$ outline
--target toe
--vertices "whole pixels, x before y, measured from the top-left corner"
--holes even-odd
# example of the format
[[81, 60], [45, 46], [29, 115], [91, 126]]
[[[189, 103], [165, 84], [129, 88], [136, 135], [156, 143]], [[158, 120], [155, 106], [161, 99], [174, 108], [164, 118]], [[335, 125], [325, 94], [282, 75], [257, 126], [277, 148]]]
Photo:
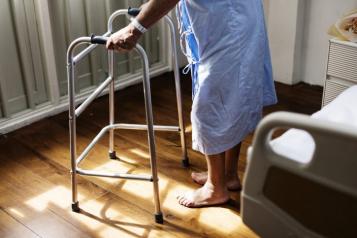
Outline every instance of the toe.
[[191, 178], [195, 180], [196, 178], [197, 180], [198, 173], [194, 172], [191, 173]]
[[193, 208], [195, 204], [194, 203], [193, 201], [187, 201], [186, 206], [186, 207]]
[[179, 204], [183, 205], [186, 200], [187, 199], [183, 196], [181, 196], [179, 200], [178, 199]]
[[182, 198], [179, 202], [180, 205], [185, 206], [186, 206], [187, 200], [184, 198]]
[[177, 198], [179, 204], [186, 207], [191, 207], [193, 203], [193, 199], [191, 199], [192, 195], [191, 192], [188, 192], [182, 195], [179, 195]]
[[183, 199], [183, 200], [181, 204], [182, 205], [186, 207], [190, 207], [190, 206], [192, 203], [193, 202], [188, 199], [187, 198]]

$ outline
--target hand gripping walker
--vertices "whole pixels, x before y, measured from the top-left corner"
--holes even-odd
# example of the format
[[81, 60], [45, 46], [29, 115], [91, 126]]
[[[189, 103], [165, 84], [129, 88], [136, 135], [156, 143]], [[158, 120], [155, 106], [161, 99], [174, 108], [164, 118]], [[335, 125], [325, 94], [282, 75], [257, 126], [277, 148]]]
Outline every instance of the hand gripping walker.
[[[158, 223], [163, 223], [163, 217], [160, 206], [159, 192], [154, 134], [154, 130], [163, 131], [175, 131], [180, 133], [182, 149], [182, 163], [185, 167], [189, 167], [185, 137], [185, 130], [182, 112], [182, 106], [181, 89], [177, 54], [176, 39], [175, 37], [176, 33], [174, 25], [170, 17], [165, 15], [164, 19], [170, 29], [173, 52], [175, 83], [179, 122], [179, 126], [157, 126], [153, 124], [153, 118], [150, 86], [149, 65], [147, 56], [143, 48], [137, 44], [135, 48], [142, 60], [143, 68], [143, 80], [145, 105], [147, 125], [129, 124], [114, 124], [114, 60], [114, 51], [108, 51], [108, 78], [101, 84], [97, 88], [77, 109], [75, 106], [75, 85], [74, 81], [75, 77], [74, 72], [75, 65], [92, 51], [100, 44], [106, 44], [107, 37], [111, 35], [113, 31], [113, 23], [116, 17], [123, 15], [127, 15], [136, 16], [141, 10], [130, 8], [116, 11], [110, 17], [108, 23], [108, 31], [102, 36], [81, 37], [73, 41], [68, 48], [67, 57], [68, 88], [69, 98], [69, 121], [70, 143], [71, 174], [72, 192], [72, 211], [76, 212], [80, 212], [77, 194], [77, 184], [76, 175], [92, 176], [116, 178], [149, 181], [153, 183], [155, 211], [155, 221]], [[148, 135], [151, 171], [151, 175], [135, 175], [123, 173], [111, 173], [104, 171], [80, 169], [79, 165], [86, 157], [98, 141], [109, 131], [109, 157], [116, 160], [116, 153], [114, 149], [114, 129], [148, 130]], [[94, 100], [108, 85], [109, 87], [109, 125], [103, 128], [99, 133], [84, 150], [81, 155], [77, 157], [76, 150], [76, 119]], [[91, 45], [89, 46], [75, 56], [73, 54], [74, 50], [77, 46], [86, 43]]]

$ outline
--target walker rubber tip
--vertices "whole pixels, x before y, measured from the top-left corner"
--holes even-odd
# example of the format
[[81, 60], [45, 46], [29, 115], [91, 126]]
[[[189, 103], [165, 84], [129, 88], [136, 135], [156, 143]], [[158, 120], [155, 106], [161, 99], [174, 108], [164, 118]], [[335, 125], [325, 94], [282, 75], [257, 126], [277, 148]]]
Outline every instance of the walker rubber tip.
[[78, 212], [76, 213], [80, 212], [79, 204], [77, 201], [76, 203], [72, 203], [72, 207], [71, 205], [72, 209], [73, 212]]
[[159, 224], [163, 224], [164, 223], [163, 214], [161, 213], [157, 214], [155, 214], [155, 222]]
[[190, 159], [186, 158], [182, 160], [182, 165], [184, 168], [188, 168], [190, 165], [189, 160]]
[[109, 158], [113, 160], [118, 160], [117, 155], [116, 157], [116, 153], [114, 150], [113, 152], [109, 152]]

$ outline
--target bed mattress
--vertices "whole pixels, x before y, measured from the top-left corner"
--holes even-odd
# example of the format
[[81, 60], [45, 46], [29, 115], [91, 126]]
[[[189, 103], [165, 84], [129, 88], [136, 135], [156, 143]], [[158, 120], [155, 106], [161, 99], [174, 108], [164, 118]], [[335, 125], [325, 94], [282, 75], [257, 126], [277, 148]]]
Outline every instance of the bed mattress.
[[[306, 131], [294, 129], [290, 129], [278, 138], [271, 141], [271, 146], [275, 152], [285, 157], [301, 163], [309, 163], [312, 159], [315, 148], [315, 144], [311, 135]], [[313, 114], [311, 117], [317, 120], [323, 120], [346, 125], [351, 127], [351, 130], [357, 130], [357, 86], [352, 86], [341, 94], [332, 102], [319, 111]]]

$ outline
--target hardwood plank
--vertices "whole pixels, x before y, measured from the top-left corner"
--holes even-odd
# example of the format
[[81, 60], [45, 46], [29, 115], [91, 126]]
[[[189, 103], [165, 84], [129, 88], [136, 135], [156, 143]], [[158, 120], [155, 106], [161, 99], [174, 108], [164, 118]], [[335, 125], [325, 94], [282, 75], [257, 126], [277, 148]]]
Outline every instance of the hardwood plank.
[[[214, 208], [217, 214], [227, 215], [233, 221], [228, 225], [223, 220], [216, 216], [217, 220], [213, 223], [215, 225], [200, 226], [198, 217], [213, 213], [212, 208], [195, 210], [184, 208], [177, 204], [176, 199], [177, 190], [183, 190], [197, 188], [198, 186], [192, 183], [188, 171], [180, 167], [176, 160], [175, 163], [160, 158], [159, 171], [162, 203], [167, 220], [171, 222], [171, 219], [178, 227], [188, 227], [192, 229], [200, 230], [203, 234], [218, 235], [228, 235], [234, 227], [241, 228], [237, 230], [241, 233], [246, 229], [242, 224], [239, 216], [238, 209], [231, 206], [228, 208], [236, 210], [235, 214], [225, 208]], [[135, 201], [141, 209], [151, 213], [153, 212], [151, 183], [132, 181], [126, 181], [109, 179], [87, 178], [89, 180], [104, 188], [122, 198], [128, 202]], [[130, 159], [130, 163], [136, 162], [135, 166], [115, 162], [107, 160], [107, 147], [103, 145], [99, 144], [93, 153], [87, 160], [90, 162], [82, 164], [87, 168], [94, 168], [103, 167], [103, 164], [107, 163], [111, 166], [105, 165], [106, 168], [112, 170], [114, 166], [119, 170], [125, 171], [129, 170], [136, 173], [149, 173], [149, 165], [147, 160], [139, 157], [135, 157], [131, 154], [125, 154], [123, 148], [120, 149], [119, 157]], [[67, 167], [70, 159], [63, 159], [66, 155], [62, 153], [65, 151], [68, 156], [67, 142], [61, 145], [53, 143], [50, 136], [46, 135], [46, 145], [42, 145], [44, 140], [38, 132], [35, 139], [31, 133], [25, 137], [21, 138], [22, 142], [28, 144], [28, 146], [41, 153], [49, 159], [54, 158], [61, 153], [56, 161]], [[64, 142], [60, 133], [65, 131], [59, 127], [55, 130], [55, 125], [51, 122], [51, 128], [45, 128], [41, 131], [46, 131], [46, 134], [54, 135], [57, 138], [51, 138], [59, 142]], [[78, 137], [79, 148], [83, 147], [82, 143], [86, 144], [90, 141], [80, 134]], [[140, 144], [129, 144], [130, 148], [140, 148]], [[179, 219], [183, 215], [190, 221], [188, 225], [185, 220]], [[47, 151], [47, 147], [57, 148]], [[87, 125], [82, 124], [84, 128], [88, 128]], [[40, 130], [35, 128], [33, 133]], [[87, 133], [93, 133], [90, 129]], [[177, 178], [179, 182], [171, 178]], [[224, 227], [228, 229], [218, 229]], [[233, 201], [233, 206], [236, 205]]]
[[[48, 182], [45, 177], [39, 176], [20, 164], [27, 163], [25, 156], [19, 156], [24, 152], [31, 155], [31, 151], [25, 151], [19, 153], [17, 149], [15, 157], [25, 158], [23, 162], [19, 163], [1, 158], [1, 190], [6, 190], [6, 197], [1, 197], [0, 202], [1, 206], [15, 209], [22, 212], [23, 216], [16, 217], [44, 237], [89, 237], [128, 237], [157, 237], [158, 234], [163, 237], [185, 237], [200, 236], [192, 231], [183, 228], [178, 229], [169, 224], [164, 229], [154, 223], [152, 214], [138, 209], [138, 208], [120, 199], [116, 196], [108, 192], [95, 199], [88, 197], [80, 193], [80, 197], [84, 197], [81, 201], [81, 207], [83, 211], [80, 215], [69, 211], [70, 200], [70, 189], [68, 185], [63, 185], [59, 186]], [[71, 231], [67, 226], [76, 227], [76, 231]], [[22, 174], [20, 177], [16, 176], [15, 171]], [[94, 186], [86, 188], [89, 190]], [[32, 180], [25, 179], [31, 177]], [[52, 228], [55, 224], [56, 229]], [[174, 233], [180, 233], [178, 236]]]
[[[40, 237], [24, 225], [22, 224], [7, 212], [6, 212], [2, 209], [0, 209], [0, 237], [7, 238], [21, 238], [19, 237], [28, 238], [34, 238]], [[17, 211], [13, 208], [11, 208], [11, 211], [16, 213]]]

